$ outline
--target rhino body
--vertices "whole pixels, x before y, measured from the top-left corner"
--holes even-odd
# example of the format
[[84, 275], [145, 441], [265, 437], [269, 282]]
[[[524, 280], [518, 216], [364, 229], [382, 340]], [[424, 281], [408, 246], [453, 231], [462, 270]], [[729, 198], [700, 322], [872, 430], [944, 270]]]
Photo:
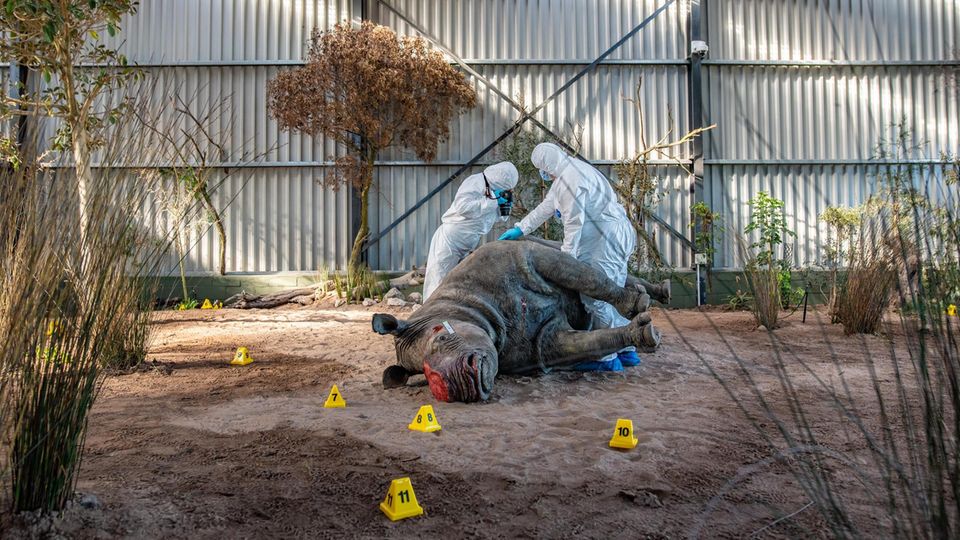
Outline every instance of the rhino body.
[[[646, 312], [652, 297], [664, 303], [669, 300], [669, 285], [654, 285], [631, 277], [623, 288], [610, 281], [603, 273], [543, 242], [529, 241], [510, 242], [502, 241], [483, 245], [463, 260], [447, 277], [425, 304], [406, 322], [387, 314], [376, 314], [372, 322], [375, 332], [394, 335], [398, 364], [384, 371], [384, 387], [404, 385], [411, 374], [424, 373], [433, 395], [441, 401], [475, 401], [488, 399], [497, 373], [521, 374], [567, 368], [587, 360], [594, 360], [632, 345], [647, 351], [659, 345], [659, 335]], [[627, 326], [615, 329], [590, 330], [591, 318], [580, 298], [581, 293], [609, 303], [632, 322]]]

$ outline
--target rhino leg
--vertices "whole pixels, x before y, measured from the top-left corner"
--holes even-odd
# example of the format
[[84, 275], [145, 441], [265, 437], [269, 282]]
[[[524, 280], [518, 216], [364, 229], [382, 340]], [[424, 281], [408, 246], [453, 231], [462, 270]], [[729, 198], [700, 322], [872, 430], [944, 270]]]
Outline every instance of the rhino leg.
[[669, 279], [658, 284], [654, 284], [641, 278], [632, 276], [627, 277], [626, 285], [635, 287], [640, 286], [655, 300], [661, 304], [669, 304], [671, 297], [671, 283]]
[[585, 263], [576, 260], [558, 251], [537, 250], [531, 252], [530, 258], [534, 269], [542, 278], [563, 288], [578, 292], [590, 297], [610, 304], [625, 317], [632, 318], [648, 309], [652, 299], [640, 285], [621, 287], [617, 285], [602, 272]]
[[650, 323], [651, 319], [649, 313], [641, 313], [634, 318], [629, 325], [617, 328], [582, 331], [557, 328], [555, 332], [542, 342], [539, 353], [544, 366], [548, 368], [564, 368], [573, 366], [584, 361], [593, 360], [618, 351], [629, 346], [636, 346], [640, 351], [651, 352], [659, 346], [661, 337], [659, 331]]
[[[669, 304], [671, 297], [671, 284], [670, 280], [666, 280], [658, 284], [655, 284], [638, 277], [631, 276], [627, 276], [626, 285], [629, 288], [642, 288], [653, 299], [664, 305]], [[554, 249], [559, 251], [561, 246], [559, 242], [545, 240], [534, 237], [526, 236], [523, 240]], [[590, 296], [597, 297], [587, 294]]]

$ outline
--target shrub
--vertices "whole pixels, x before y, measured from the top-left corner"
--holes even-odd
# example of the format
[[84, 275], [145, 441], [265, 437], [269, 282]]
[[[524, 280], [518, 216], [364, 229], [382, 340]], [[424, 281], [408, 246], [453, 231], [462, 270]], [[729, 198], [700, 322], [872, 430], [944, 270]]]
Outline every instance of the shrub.
[[861, 222], [863, 217], [863, 209], [846, 207], [828, 207], [818, 218], [830, 227], [830, 234], [825, 249], [825, 262], [830, 274], [830, 289], [828, 303], [832, 323], [839, 323], [839, 313], [838, 297], [841, 284], [841, 278], [840, 269], [852, 251], [855, 229]]
[[738, 245], [745, 278], [753, 301], [751, 307], [758, 324], [770, 330], [776, 329], [780, 310], [789, 307], [794, 300], [802, 299], [803, 289], [793, 289], [790, 279], [789, 249], [783, 246], [784, 237], [796, 235], [788, 229], [783, 209], [784, 202], [770, 196], [763, 190], [748, 202], [752, 211], [750, 220], [744, 231], [747, 234], [756, 233], [757, 239], [747, 246], [746, 240], [739, 240]]
[[868, 226], [862, 229], [853, 245], [846, 279], [838, 295], [836, 305], [836, 318], [843, 327], [846, 334], [864, 333], [871, 334], [879, 331], [884, 314], [889, 304], [894, 287], [897, 283], [896, 262], [896, 253], [888, 249], [876, 237], [884, 231], [876, 231]]

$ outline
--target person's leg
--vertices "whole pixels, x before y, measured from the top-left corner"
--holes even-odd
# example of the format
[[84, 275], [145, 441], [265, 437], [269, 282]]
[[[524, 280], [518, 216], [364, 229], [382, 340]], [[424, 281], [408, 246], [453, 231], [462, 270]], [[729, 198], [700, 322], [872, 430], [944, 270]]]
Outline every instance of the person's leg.
[[426, 302], [433, 293], [440, 285], [443, 279], [459, 262], [461, 256], [460, 251], [454, 243], [448, 238], [442, 224], [434, 234], [430, 245], [423, 289], [423, 301]]
[[[618, 285], [622, 286], [627, 282], [628, 262], [635, 245], [635, 234], [629, 223], [618, 223], [614, 224], [601, 224], [601, 228], [595, 228], [589, 243], [589, 247], [584, 254], [585, 262], [598, 269]], [[631, 322], [606, 303], [582, 294], [582, 299], [589, 312], [593, 315], [593, 328], [620, 328]], [[604, 362], [614, 361], [614, 356], [623, 366], [632, 367], [641, 363], [635, 347], [630, 346], [621, 350], [615, 355], [609, 355], [600, 360]]]

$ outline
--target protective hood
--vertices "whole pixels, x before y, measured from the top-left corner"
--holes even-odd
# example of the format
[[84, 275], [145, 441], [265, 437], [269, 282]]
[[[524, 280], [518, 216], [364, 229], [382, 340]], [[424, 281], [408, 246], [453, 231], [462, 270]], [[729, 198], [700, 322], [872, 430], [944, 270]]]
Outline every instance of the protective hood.
[[570, 164], [570, 158], [558, 145], [551, 143], [541, 143], [536, 146], [531, 156], [531, 162], [539, 169], [544, 171], [553, 176], [560, 176], [560, 173]]
[[518, 181], [518, 172], [515, 166], [509, 162], [501, 162], [485, 168], [483, 173], [490, 185], [491, 189], [498, 190], [510, 190], [514, 189]]

